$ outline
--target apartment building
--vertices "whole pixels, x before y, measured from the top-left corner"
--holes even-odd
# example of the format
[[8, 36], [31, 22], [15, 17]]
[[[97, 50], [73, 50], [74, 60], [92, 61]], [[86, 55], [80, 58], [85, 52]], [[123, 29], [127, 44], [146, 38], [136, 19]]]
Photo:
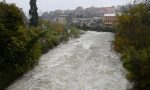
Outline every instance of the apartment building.
[[117, 21], [116, 14], [104, 14], [103, 21], [103, 25], [107, 27], [112, 27], [116, 25]]
[[138, 4], [141, 3], [146, 4], [150, 4], [150, 0], [134, 0], [134, 4]]

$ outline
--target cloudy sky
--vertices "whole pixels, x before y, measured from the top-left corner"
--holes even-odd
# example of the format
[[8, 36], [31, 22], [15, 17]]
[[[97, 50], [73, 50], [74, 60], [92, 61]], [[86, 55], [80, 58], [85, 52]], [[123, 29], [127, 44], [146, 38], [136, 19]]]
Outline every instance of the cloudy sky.
[[[78, 6], [83, 6], [84, 8], [87, 7], [93, 6], [100, 7], [105, 6], [120, 5], [129, 3], [133, 0], [37, 0], [38, 10], [39, 12], [48, 11], [59, 9], [74, 9]], [[29, 8], [29, 1], [31, 0], [6, 0], [7, 3], [16, 3], [16, 5], [23, 9], [26, 12], [28, 12]], [[1, 1], [3, 0], [0, 0]]]

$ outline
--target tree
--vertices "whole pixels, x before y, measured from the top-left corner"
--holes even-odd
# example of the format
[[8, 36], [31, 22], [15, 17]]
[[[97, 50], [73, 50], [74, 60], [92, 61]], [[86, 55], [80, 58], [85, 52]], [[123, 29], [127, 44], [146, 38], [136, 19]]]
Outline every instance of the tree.
[[29, 15], [31, 16], [30, 21], [30, 26], [37, 26], [39, 21], [39, 19], [37, 11], [38, 9], [36, 3], [37, 0], [30, 0], [30, 7], [31, 7], [29, 11]]
[[135, 5], [131, 7], [127, 10], [123, 12], [119, 17], [118, 15], [118, 23], [116, 33], [115, 42], [115, 46], [114, 46], [116, 50], [122, 53], [122, 57], [121, 58], [123, 62], [125, 68], [129, 71], [128, 75], [128, 79], [134, 82], [133, 90], [149, 90], [150, 88], [150, 49], [150, 18], [149, 7], [143, 4], [138, 4], [140, 5]]
[[17, 8], [15, 4], [11, 4], [9, 5], [2, 2], [1, 4], [0, 2], [0, 14], [1, 12], [0, 17], [0, 24], [2, 24], [5, 28], [6, 29], [12, 31], [19, 29], [17, 28], [19, 27], [23, 25], [24, 25], [23, 14], [21, 10], [22, 9]]
[[[8, 83], [9, 85], [11, 80], [12, 82], [15, 76], [16, 76], [16, 72], [15, 71], [18, 64], [18, 62], [22, 61], [25, 57], [24, 50], [25, 52], [24, 46], [27, 44], [24, 44], [25, 40], [23, 37], [27, 37], [25, 36], [19, 32], [18, 33], [18, 29], [22, 26], [24, 26], [23, 14], [21, 9], [20, 9], [14, 4], [9, 4], [2, 2], [0, 2], [0, 90], [4, 90], [3, 88], [7, 87]], [[24, 57], [23, 56], [24, 53]], [[23, 58], [21, 58], [22, 56]]]

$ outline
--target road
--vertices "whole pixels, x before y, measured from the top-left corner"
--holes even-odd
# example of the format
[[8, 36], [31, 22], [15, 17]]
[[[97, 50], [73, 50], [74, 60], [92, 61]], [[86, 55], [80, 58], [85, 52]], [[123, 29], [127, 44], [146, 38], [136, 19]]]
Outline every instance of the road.
[[55, 48], [51, 50], [47, 53], [41, 56], [38, 66], [37, 66], [32, 70], [25, 74], [18, 80], [11, 85], [8, 89], [9, 90], [127, 90], [129, 83], [126, 78], [126, 71], [123, 67], [118, 55], [113, 51], [111, 49], [111, 40], [112, 42], [114, 36], [112, 33], [106, 32], [95, 32], [89, 31], [80, 37], [81, 38], [70, 40], [69, 42], [60, 44]]

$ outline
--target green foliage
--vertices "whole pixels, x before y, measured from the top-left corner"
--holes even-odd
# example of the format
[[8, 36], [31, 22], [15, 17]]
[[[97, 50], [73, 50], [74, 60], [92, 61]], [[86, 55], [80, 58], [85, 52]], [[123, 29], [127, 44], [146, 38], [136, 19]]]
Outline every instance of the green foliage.
[[36, 3], [37, 0], [30, 0], [30, 7], [31, 7], [29, 11], [29, 15], [31, 16], [30, 21], [30, 26], [37, 26], [39, 21], [39, 19], [37, 11], [38, 9]]
[[23, 14], [21, 10], [14, 5], [16, 4], [12, 4], [8, 5], [10, 4], [5, 4], [1, 2], [0, 3], [0, 21], [1, 27], [2, 25], [5, 29], [14, 30], [18, 29], [18, 27], [24, 24], [23, 17], [22, 16]]
[[[70, 34], [67, 29], [65, 29], [63, 25], [54, 23], [50, 23], [49, 21], [39, 20], [39, 22], [38, 26], [36, 27], [27, 27], [24, 23], [24, 15], [20, 9], [13, 4], [0, 3], [0, 49], [0, 90], [2, 90], [8, 86], [10, 84], [17, 78], [21, 75], [30, 70], [38, 63], [38, 60], [41, 55], [41, 54], [45, 53], [50, 49], [54, 47], [64, 40], [66, 40], [65, 41], [69, 39], [69, 36], [78, 37], [78, 32], [74, 29], [72, 30]], [[34, 23], [33, 26], [37, 25], [37, 24]], [[33, 10], [32, 14], [34, 12]]]
[[91, 31], [104, 32], [115, 32], [115, 27], [106, 27], [98, 25], [94, 27], [90, 27], [85, 24], [82, 25], [84, 26], [78, 25], [73, 25], [75, 26], [79, 29], [81, 29], [85, 31], [90, 30]]
[[[1, 86], [1, 84], [8, 85], [11, 81], [12, 80], [19, 75], [20, 75], [29, 70], [34, 66], [41, 54], [41, 46], [39, 40], [37, 39], [39, 35], [38, 34], [36, 35], [26, 28], [25, 27], [21, 27], [16, 31], [10, 33], [14, 35], [10, 35], [9, 32], [6, 31], [7, 34], [8, 32], [7, 39], [10, 41], [6, 42], [6, 38], [1, 38], [0, 43], [2, 48], [0, 52], [0, 73], [7, 77], [3, 77], [2, 81], [0, 80], [0, 86]], [[6, 83], [3, 83], [3, 79], [7, 81]], [[12, 77], [10, 76], [7, 75], [12, 75]], [[4, 87], [1, 87], [0, 88], [2, 88]], [[1, 33], [3, 33], [2, 31]], [[5, 44], [2, 44], [3, 43]]]
[[118, 28], [116, 33], [114, 46], [116, 50], [117, 51], [122, 53], [122, 57], [121, 58], [123, 61], [124, 66], [129, 72], [128, 76], [127, 76], [129, 80], [133, 81], [135, 83], [133, 89], [134, 90], [149, 90], [150, 88], [150, 49], [150, 16], [149, 9], [147, 6], [140, 4], [142, 5], [137, 5], [130, 8], [131, 9], [125, 12], [120, 16], [118, 16]]
[[94, 30], [94, 31], [101, 32], [115, 32], [115, 27], [96, 27]]
[[62, 34], [61, 40], [66, 41], [68, 41], [70, 37], [71, 38], [79, 38], [82, 33], [81, 34], [80, 30], [75, 27], [68, 27], [70, 28], [65, 28], [63, 33]]
[[75, 38], [79, 38], [81, 33], [80, 30], [74, 27], [71, 27], [70, 30], [70, 37]]

